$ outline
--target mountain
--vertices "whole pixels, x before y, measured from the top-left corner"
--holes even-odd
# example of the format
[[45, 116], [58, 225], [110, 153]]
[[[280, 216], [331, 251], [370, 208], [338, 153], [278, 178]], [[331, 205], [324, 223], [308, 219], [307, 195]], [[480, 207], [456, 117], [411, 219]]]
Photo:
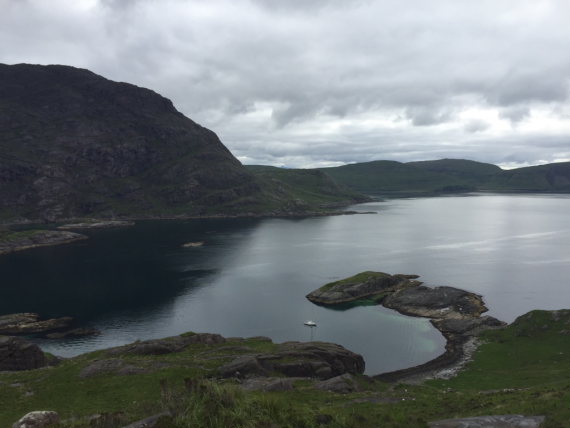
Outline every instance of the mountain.
[[428, 163], [424, 163], [419, 166], [393, 161], [373, 161], [371, 162], [351, 164], [338, 167], [322, 168], [320, 170], [327, 173], [337, 182], [357, 191], [369, 193], [410, 194], [422, 194], [438, 192], [463, 191], [475, 190], [471, 181], [459, 176], [442, 171]]
[[461, 159], [441, 159], [439, 160], [419, 161], [405, 163], [408, 165], [429, 171], [447, 175], [473, 183], [479, 183], [488, 179], [493, 175], [502, 173], [502, 169], [496, 165], [469, 160]]
[[263, 182], [244, 167], [219, 140], [215, 133], [199, 125], [176, 110], [171, 101], [150, 90], [125, 83], [110, 81], [87, 70], [58, 65], [47, 66], [21, 64], [0, 66], [0, 221], [54, 221], [59, 219], [86, 216], [106, 218], [117, 217], [154, 217], [183, 215], [240, 214], [289, 212], [292, 206], [300, 210], [321, 209], [307, 202], [299, 204], [286, 193], [273, 192], [270, 184]]
[[521, 168], [503, 171], [499, 174], [491, 177], [485, 184], [486, 188], [499, 191], [528, 191], [539, 192], [543, 191], [550, 192], [570, 192], [570, 162], [562, 162]]
[[374, 161], [320, 169], [328, 174], [338, 183], [359, 192], [397, 196], [408, 196], [477, 191], [527, 191], [566, 192], [570, 191], [570, 162], [550, 164], [510, 170], [503, 170], [495, 165], [461, 159], [443, 159], [437, 160], [403, 163], [392, 161]]

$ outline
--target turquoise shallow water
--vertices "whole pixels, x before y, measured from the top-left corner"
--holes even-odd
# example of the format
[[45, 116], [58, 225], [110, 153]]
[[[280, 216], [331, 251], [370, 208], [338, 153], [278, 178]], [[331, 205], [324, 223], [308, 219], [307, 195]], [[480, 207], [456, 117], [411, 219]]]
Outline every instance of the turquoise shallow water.
[[[310, 329], [302, 325], [306, 319], [318, 321], [314, 339], [336, 342], [364, 355], [369, 375], [425, 362], [442, 352], [444, 341], [427, 320], [405, 317], [379, 306], [358, 307], [343, 311], [314, 306], [303, 296], [325, 283], [366, 270], [419, 274], [428, 285], [450, 285], [482, 294], [490, 307], [490, 314], [509, 321], [533, 308], [554, 309], [570, 306], [570, 215], [569, 196], [503, 195], [480, 195], [476, 196], [394, 200], [358, 205], [351, 208], [379, 214], [297, 219], [218, 219], [183, 221], [144, 221], [129, 229], [89, 231], [90, 240], [65, 246], [37, 249], [0, 257], [1, 290], [0, 313], [36, 311], [48, 316], [71, 315], [104, 331], [101, 336], [76, 340], [40, 342], [47, 351], [66, 356], [141, 339], [173, 335], [188, 331], [216, 332], [228, 336], [267, 335], [278, 341], [310, 339]], [[204, 240], [204, 247], [182, 248], [182, 243]]]

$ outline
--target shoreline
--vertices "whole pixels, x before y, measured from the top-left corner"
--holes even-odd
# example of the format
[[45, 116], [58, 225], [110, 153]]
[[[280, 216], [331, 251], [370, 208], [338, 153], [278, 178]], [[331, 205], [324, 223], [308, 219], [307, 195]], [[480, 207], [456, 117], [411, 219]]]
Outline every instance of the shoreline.
[[17, 236], [12, 239], [0, 240], [0, 255], [3, 255], [35, 248], [61, 245], [86, 240], [89, 238], [84, 235], [72, 232], [65, 231], [37, 230], [36, 233], [20, 237]]
[[403, 382], [417, 383], [427, 379], [452, 377], [470, 361], [481, 342], [478, 337], [482, 331], [503, 327], [507, 324], [491, 316], [480, 316], [488, 310], [480, 295], [456, 288], [443, 286], [437, 287], [427, 287], [417, 280], [418, 275], [397, 274], [393, 275], [382, 272], [366, 271], [345, 279], [324, 285], [305, 296], [314, 304], [330, 307], [340, 304], [354, 303], [362, 300], [371, 301], [388, 309], [396, 310], [400, 315], [429, 319], [433, 327], [440, 332], [446, 341], [444, 353], [422, 364], [397, 370], [371, 375], [372, 378], [387, 382]]

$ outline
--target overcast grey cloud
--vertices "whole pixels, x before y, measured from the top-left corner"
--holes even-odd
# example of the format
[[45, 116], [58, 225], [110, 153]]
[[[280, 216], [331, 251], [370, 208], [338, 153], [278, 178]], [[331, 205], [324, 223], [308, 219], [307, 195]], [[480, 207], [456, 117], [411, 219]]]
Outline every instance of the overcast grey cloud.
[[415, 0], [208, 0], [0, 0], [0, 63], [58, 63], [87, 68], [106, 77], [148, 87], [172, 99], [179, 110], [215, 132], [244, 163], [265, 163], [294, 167], [323, 166], [378, 159], [407, 161], [445, 157], [462, 157], [511, 166], [570, 160], [570, 54], [570, 3], [565, 0], [505, 0], [501, 1]]

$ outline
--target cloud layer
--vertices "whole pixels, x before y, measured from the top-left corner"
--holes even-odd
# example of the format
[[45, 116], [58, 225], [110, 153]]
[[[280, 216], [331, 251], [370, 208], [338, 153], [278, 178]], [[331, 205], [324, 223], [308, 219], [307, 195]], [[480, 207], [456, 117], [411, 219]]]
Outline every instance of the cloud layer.
[[453, 0], [312, 0], [218, 0], [214, 1], [192, 0], [0, 0], [0, 63], [61, 63], [87, 68], [112, 79], [148, 87], [172, 99], [180, 111], [217, 132], [226, 145], [245, 163], [261, 163], [299, 167], [332, 165], [377, 159], [414, 160], [448, 157], [462, 157], [511, 166], [570, 160], [570, 56], [568, 52], [570, 3], [563, 0], [519, 0], [464, 2]]

